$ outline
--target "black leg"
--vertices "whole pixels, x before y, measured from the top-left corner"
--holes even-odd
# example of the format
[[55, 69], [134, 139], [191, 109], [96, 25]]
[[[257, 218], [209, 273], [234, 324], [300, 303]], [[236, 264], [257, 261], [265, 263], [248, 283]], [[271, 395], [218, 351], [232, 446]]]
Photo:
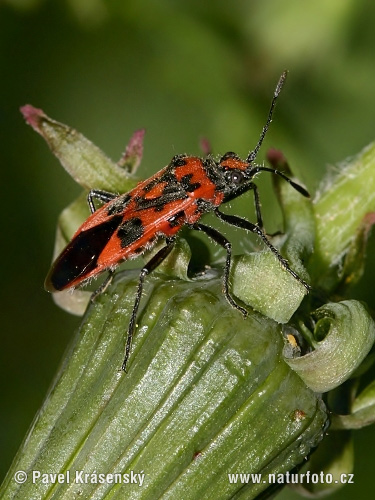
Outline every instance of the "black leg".
[[249, 191], [250, 190], [254, 191], [254, 200], [257, 219], [257, 223], [260, 228], [263, 228], [263, 222], [261, 212], [261, 208], [259, 195], [257, 186], [252, 182], [251, 182], [244, 184], [236, 190], [235, 194], [232, 196], [227, 196], [225, 200], [225, 204], [226, 203], [237, 197], [242, 194]]
[[307, 283], [294, 271], [290, 267], [288, 262], [270, 242], [264, 232], [256, 225], [245, 219], [241, 218], [237, 216], [225, 214], [216, 209], [214, 212], [217, 217], [221, 220], [227, 223], [236, 227], [244, 229], [252, 232], [258, 235], [263, 241], [266, 245], [274, 254], [284, 268], [299, 282], [309, 291], [311, 290], [311, 286]]
[[111, 283], [113, 279], [115, 272], [111, 270], [108, 270], [108, 275], [106, 279], [103, 282], [92, 294], [90, 299], [92, 303], [93, 302], [95, 301], [96, 297], [105, 291]]
[[246, 317], [248, 313], [244, 308], [238, 305], [231, 295], [229, 291], [229, 277], [230, 273], [231, 257], [232, 247], [230, 241], [221, 234], [220, 232], [213, 228], [199, 223], [197, 223], [192, 226], [193, 229], [205, 232], [209, 237], [226, 250], [226, 263], [224, 269], [223, 284], [223, 288], [224, 294], [226, 298], [231, 305], [238, 310]]
[[126, 372], [126, 367], [130, 354], [135, 327], [137, 314], [139, 307], [143, 289], [144, 280], [146, 276], [161, 264], [163, 260], [167, 257], [173, 248], [175, 242], [175, 238], [167, 238], [167, 245], [161, 248], [142, 269], [139, 276], [138, 289], [137, 287], [136, 296], [128, 328], [124, 360], [122, 366], [122, 370]]
[[257, 224], [259, 228], [263, 229], [263, 222], [261, 212], [261, 208], [258, 190], [257, 186], [253, 183], [250, 183], [250, 189], [254, 191], [254, 199], [256, 214], [257, 220]]
[[111, 201], [117, 197], [118, 197], [118, 194], [116, 194], [105, 191], [93, 189], [88, 193], [87, 198], [87, 199], [91, 213], [94, 213], [96, 210], [93, 200], [96, 199], [103, 202], [104, 203]]

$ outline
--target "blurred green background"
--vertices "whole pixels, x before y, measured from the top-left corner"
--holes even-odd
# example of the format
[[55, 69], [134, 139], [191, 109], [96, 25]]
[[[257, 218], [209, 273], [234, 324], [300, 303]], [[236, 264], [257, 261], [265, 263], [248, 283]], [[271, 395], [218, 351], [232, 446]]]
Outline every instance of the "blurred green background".
[[[203, 137], [210, 139], [214, 152], [223, 153], [231, 149], [244, 156], [254, 147], [265, 119], [274, 87], [282, 70], [290, 70], [287, 84], [279, 101], [273, 125], [258, 160], [263, 161], [267, 147], [274, 146], [283, 150], [297, 175], [314, 194], [327, 167], [356, 153], [375, 138], [375, 3], [362, 0], [338, 0], [309, 2], [249, 0], [204, 2], [200, 0], [107, 0], [0, 0], [0, 149], [2, 198], [1, 247], [2, 330], [1, 343], [1, 476], [5, 473], [47, 391], [59, 362], [80, 320], [58, 309], [42, 286], [50, 264], [57, 214], [79, 194], [79, 189], [63, 170], [38, 135], [24, 123], [18, 108], [27, 103], [41, 108], [52, 117], [77, 128], [115, 160], [119, 158], [130, 135], [138, 128], [146, 127], [144, 159], [139, 171], [142, 178], [162, 168], [175, 153], [199, 154], [199, 140]], [[368, 428], [355, 433], [355, 485], [342, 489], [331, 498], [365, 498], [372, 482], [374, 464], [375, 430]], [[352, 295], [364, 299], [374, 310], [375, 240], [372, 236], [365, 276]], [[275, 229], [280, 218], [270, 187], [270, 179], [260, 179], [265, 224], [269, 231]], [[279, 498], [296, 498], [295, 494], [286, 489]]]

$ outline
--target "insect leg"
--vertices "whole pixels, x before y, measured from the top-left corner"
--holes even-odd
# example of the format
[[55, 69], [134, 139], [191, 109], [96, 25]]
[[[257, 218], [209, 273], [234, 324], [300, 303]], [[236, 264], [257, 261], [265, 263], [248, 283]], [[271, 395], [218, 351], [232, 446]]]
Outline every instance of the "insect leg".
[[237, 197], [242, 194], [250, 190], [254, 191], [254, 200], [258, 227], [263, 228], [263, 222], [261, 212], [261, 207], [259, 195], [257, 186], [252, 182], [248, 182], [250, 183], [243, 184], [241, 188], [240, 186], [233, 195], [228, 195], [225, 199], [225, 203], [226, 203]]
[[94, 302], [97, 296], [103, 293], [108, 287], [111, 283], [112, 282], [115, 271], [109, 270], [108, 271], [108, 275], [101, 285], [92, 293], [91, 298], [90, 297], [91, 302]]
[[173, 248], [175, 241], [175, 237], [166, 239], [167, 244], [156, 253], [151, 259], [142, 269], [139, 276], [138, 287], [137, 286], [136, 296], [128, 327], [127, 338], [125, 349], [125, 357], [122, 366], [122, 370], [126, 372], [126, 368], [130, 353], [132, 344], [132, 341], [136, 324], [136, 319], [142, 294], [145, 277], [157, 267], [161, 264], [161, 263], [169, 254]]
[[259, 194], [257, 186], [253, 183], [251, 183], [250, 182], [249, 189], [253, 190], [254, 194], [254, 200], [256, 213], [257, 221], [257, 226], [261, 229], [263, 229], [263, 222], [261, 212], [261, 207], [260, 203]]
[[244, 229], [252, 232], [258, 235], [263, 241], [266, 245], [274, 254], [284, 268], [299, 282], [309, 291], [311, 290], [311, 286], [307, 283], [292, 269], [290, 267], [288, 262], [271, 243], [268, 239], [264, 232], [256, 225], [247, 220], [237, 216], [222, 213], [217, 209], [215, 209], [214, 214], [221, 220], [227, 223], [236, 227]]
[[106, 191], [93, 189], [88, 193], [87, 198], [87, 199], [91, 213], [94, 213], [96, 210], [93, 200], [96, 199], [103, 202], [104, 203], [111, 201], [119, 195]]
[[226, 256], [226, 263], [224, 269], [223, 284], [223, 288], [224, 294], [226, 298], [231, 305], [238, 310], [246, 317], [247, 313], [246, 309], [238, 305], [231, 295], [229, 291], [229, 280], [232, 250], [232, 246], [229, 240], [224, 236], [220, 232], [213, 228], [199, 223], [197, 223], [192, 226], [193, 229], [205, 232], [210, 238], [225, 249], [227, 253]]

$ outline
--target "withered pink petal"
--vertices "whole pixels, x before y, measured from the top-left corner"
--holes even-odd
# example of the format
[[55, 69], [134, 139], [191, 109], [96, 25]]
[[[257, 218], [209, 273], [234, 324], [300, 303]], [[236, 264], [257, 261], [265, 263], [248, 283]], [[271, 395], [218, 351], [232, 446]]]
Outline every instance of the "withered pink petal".
[[273, 165], [281, 165], [287, 163], [286, 159], [282, 151], [278, 150], [274, 148], [271, 148], [267, 151], [266, 156], [267, 160]]
[[129, 141], [123, 154], [118, 163], [118, 165], [125, 168], [133, 173], [138, 167], [141, 161], [143, 154], [143, 140], [145, 132], [145, 129], [140, 129], [135, 131]]
[[46, 116], [42, 109], [36, 108], [30, 104], [26, 104], [20, 108], [20, 110], [26, 121], [33, 129], [40, 133], [41, 133], [40, 128], [41, 119], [46, 117]]
[[200, 147], [204, 155], [207, 155], [211, 153], [212, 151], [211, 145], [210, 141], [206, 138], [204, 138], [204, 137], [200, 139]]

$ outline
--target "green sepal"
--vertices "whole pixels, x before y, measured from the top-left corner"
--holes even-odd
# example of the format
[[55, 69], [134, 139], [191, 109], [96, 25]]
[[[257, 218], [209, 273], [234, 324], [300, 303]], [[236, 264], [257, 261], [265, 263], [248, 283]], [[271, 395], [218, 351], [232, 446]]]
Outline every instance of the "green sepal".
[[[336, 166], [334, 171], [327, 174], [321, 183], [321, 187], [314, 201], [314, 209], [316, 221], [316, 245], [315, 252], [308, 265], [309, 274], [314, 278], [313, 282], [314, 286], [326, 292], [333, 292], [339, 283], [346, 280], [346, 276], [340, 273], [344, 259], [349, 251], [355, 254], [361, 252], [361, 239], [357, 241], [359, 247], [357, 253], [353, 248], [353, 241], [366, 215], [371, 212], [375, 212], [375, 142], [365, 148], [355, 157], [344, 164]], [[348, 266], [348, 277], [353, 274], [352, 266]]]
[[365, 267], [367, 244], [370, 233], [375, 221], [375, 212], [371, 212], [366, 214], [362, 220], [351, 242], [349, 243], [347, 251], [343, 259], [342, 264], [337, 270], [337, 275], [340, 281], [336, 288], [336, 293], [345, 293], [346, 288], [357, 283], [363, 275]]
[[[257, 313], [250, 313], [246, 320], [223, 298], [221, 277], [212, 270], [202, 278], [190, 281], [169, 278], [159, 273], [150, 276], [146, 284], [127, 374], [120, 370], [128, 321], [133, 305], [138, 272], [127, 272], [116, 275], [113, 285], [91, 305], [61, 367], [50, 392], [14, 462], [1, 492], [3, 498], [73, 498], [78, 494], [87, 499], [117, 494], [127, 498], [185, 498], [196, 499], [244, 497], [253, 498], [269, 484], [229, 482], [228, 473], [283, 473], [299, 464], [324, 435], [327, 418], [324, 404], [285, 363], [282, 356], [283, 340], [277, 323]], [[77, 470], [87, 473], [145, 473], [144, 484], [78, 484], [74, 482], [54, 485], [28, 481], [18, 486], [13, 479], [14, 472], [20, 468], [30, 474], [32, 470], [46, 472], [69, 472], [72, 478]]]
[[312, 314], [315, 324], [313, 335], [314, 340], [314, 350], [300, 357], [290, 358], [286, 357], [286, 361], [292, 369], [296, 371], [306, 384], [310, 388], [316, 392], [326, 392], [337, 387], [349, 378], [360, 365], [369, 352], [375, 341], [375, 324], [365, 306], [359, 301], [352, 300], [336, 303], [328, 303], [317, 310]]
[[76, 130], [49, 117], [41, 110], [29, 105], [25, 105], [21, 110], [28, 124], [45, 139], [48, 145], [54, 154], [60, 161], [62, 165], [75, 181], [87, 190], [94, 188], [105, 190], [111, 192], [125, 192], [134, 186], [134, 178], [127, 172], [128, 165], [125, 169], [113, 162], [95, 145], [84, 136]]
[[270, 251], [258, 252], [245, 255], [234, 256], [232, 266], [232, 288], [233, 294], [245, 303], [266, 316], [273, 319], [279, 323], [284, 323], [288, 322], [297, 309], [307, 293], [306, 288], [292, 277], [288, 272], [283, 269], [278, 261]]
[[332, 414], [332, 427], [335, 429], [358, 429], [375, 423], [375, 381], [372, 381], [356, 396], [351, 405], [350, 413], [346, 414]]

